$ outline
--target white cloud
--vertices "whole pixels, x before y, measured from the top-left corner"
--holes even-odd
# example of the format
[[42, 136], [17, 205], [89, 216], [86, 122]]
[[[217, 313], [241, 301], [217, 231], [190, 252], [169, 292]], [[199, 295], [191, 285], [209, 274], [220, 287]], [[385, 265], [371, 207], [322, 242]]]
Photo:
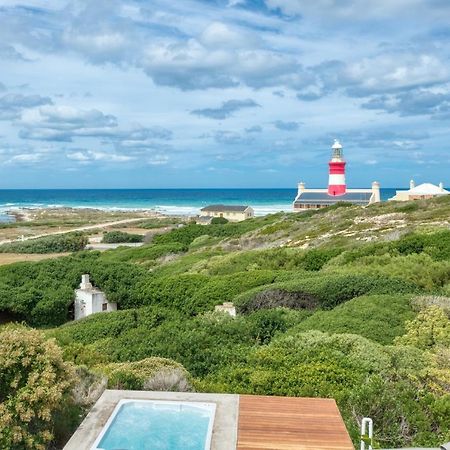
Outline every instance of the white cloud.
[[136, 159], [136, 157], [128, 155], [124, 155], [106, 152], [100, 151], [95, 151], [88, 150], [84, 151], [80, 151], [72, 152], [67, 154], [67, 158], [76, 161], [83, 163], [93, 162], [97, 161], [118, 163], [119, 162], [127, 162], [132, 161]]

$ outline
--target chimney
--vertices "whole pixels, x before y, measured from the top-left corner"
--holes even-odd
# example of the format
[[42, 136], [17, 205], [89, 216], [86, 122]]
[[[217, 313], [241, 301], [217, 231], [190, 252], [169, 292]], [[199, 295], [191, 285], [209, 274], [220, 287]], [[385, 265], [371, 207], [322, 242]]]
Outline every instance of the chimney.
[[412, 178], [410, 181], [410, 189], [411, 189], [415, 188], [416, 184], [415, 186], [415, 182]]
[[90, 278], [89, 274], [83, 274], [81, 279], [80, 288], [80, 289], [85, 290], [89, 290], [93, 288], [92, 284], [90, 282]]
[[298, 194], [300, 194], [304, 192], [305, 190], [305, 184], [303, 181], [298, 184]]
[[376, 181], [375, 180], [372, 184], [372, 187], [373, 199], [372, 203], [377, 203], [381, 201], [380, 190], [380, 183]]

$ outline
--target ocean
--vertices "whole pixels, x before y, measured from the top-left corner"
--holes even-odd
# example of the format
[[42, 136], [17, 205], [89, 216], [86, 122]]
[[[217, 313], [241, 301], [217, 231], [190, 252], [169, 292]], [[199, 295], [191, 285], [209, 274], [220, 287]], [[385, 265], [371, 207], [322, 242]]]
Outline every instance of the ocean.
[[[293, 201], [296, 195], [296, 189], [70, 189], [24, 190], [0, 190], [0, 220], [7, 220], [6, 212], [13, 209], [24, 208], [70, 207], [77, 208], [94, 208], [108, 210], [124, 210], [151, 209], [162, 213], [176, 215], [184, 215], [197, 214], [202, 207], [211, 204], [246, 204], [253, 207], [257, 216], [282, 211], [291, 211]], [[395, 189], [383, 188], [381, 194], [383, 202], [395, 194]]]

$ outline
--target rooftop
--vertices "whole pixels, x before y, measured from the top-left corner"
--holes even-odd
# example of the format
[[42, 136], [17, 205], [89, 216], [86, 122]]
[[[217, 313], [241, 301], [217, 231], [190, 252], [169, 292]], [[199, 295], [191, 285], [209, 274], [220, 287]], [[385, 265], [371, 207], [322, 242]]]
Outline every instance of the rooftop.
[[409, 194], [414, 195], [436, 195], [449, 194], [450, 192], [435, 185], [431, 183], [423, 183], [417, 186], [416, 186], [408, 191]]
[[338, 196], [332, 196], [325, 192], [303, 192], [295, 201], [295, 203], [300, 204], [332, 204], [340, 202], [349, 202], [357, 204], [368, 204], [372, 195], [372, 192], [348, 192], [342, 195]]

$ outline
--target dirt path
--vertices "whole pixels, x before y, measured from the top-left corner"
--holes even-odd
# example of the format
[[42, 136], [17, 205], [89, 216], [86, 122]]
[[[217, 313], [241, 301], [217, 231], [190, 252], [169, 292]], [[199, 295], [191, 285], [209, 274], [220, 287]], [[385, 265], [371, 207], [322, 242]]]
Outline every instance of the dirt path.
[[0, 244], [10, 243], [19, 241], [24, 240], [22, 241], [33, 239], [54, 235], [66, 234], [79, 231], [86, 231], [104, 228], [106, 227], [125, 224], [142, 221], [148, 218], [146, 217], [139, 218], [135, 218], [119, 220], [120, 221], [107, 222], [98, 224], [79, 227], [68, 230], [58, 231], [51, 232], [32, 236], [26, 237], [22, 239], [12, 239], [4, 240], [0, 241]]
[[0, 266], [4, 265], [8, 265], [13, 263], [27, 261], [39, 261], [47, 259], [51, 259], [69, 255], [71, 253], [61, 253], [39, 254], [18, 254], [0, 253]]

